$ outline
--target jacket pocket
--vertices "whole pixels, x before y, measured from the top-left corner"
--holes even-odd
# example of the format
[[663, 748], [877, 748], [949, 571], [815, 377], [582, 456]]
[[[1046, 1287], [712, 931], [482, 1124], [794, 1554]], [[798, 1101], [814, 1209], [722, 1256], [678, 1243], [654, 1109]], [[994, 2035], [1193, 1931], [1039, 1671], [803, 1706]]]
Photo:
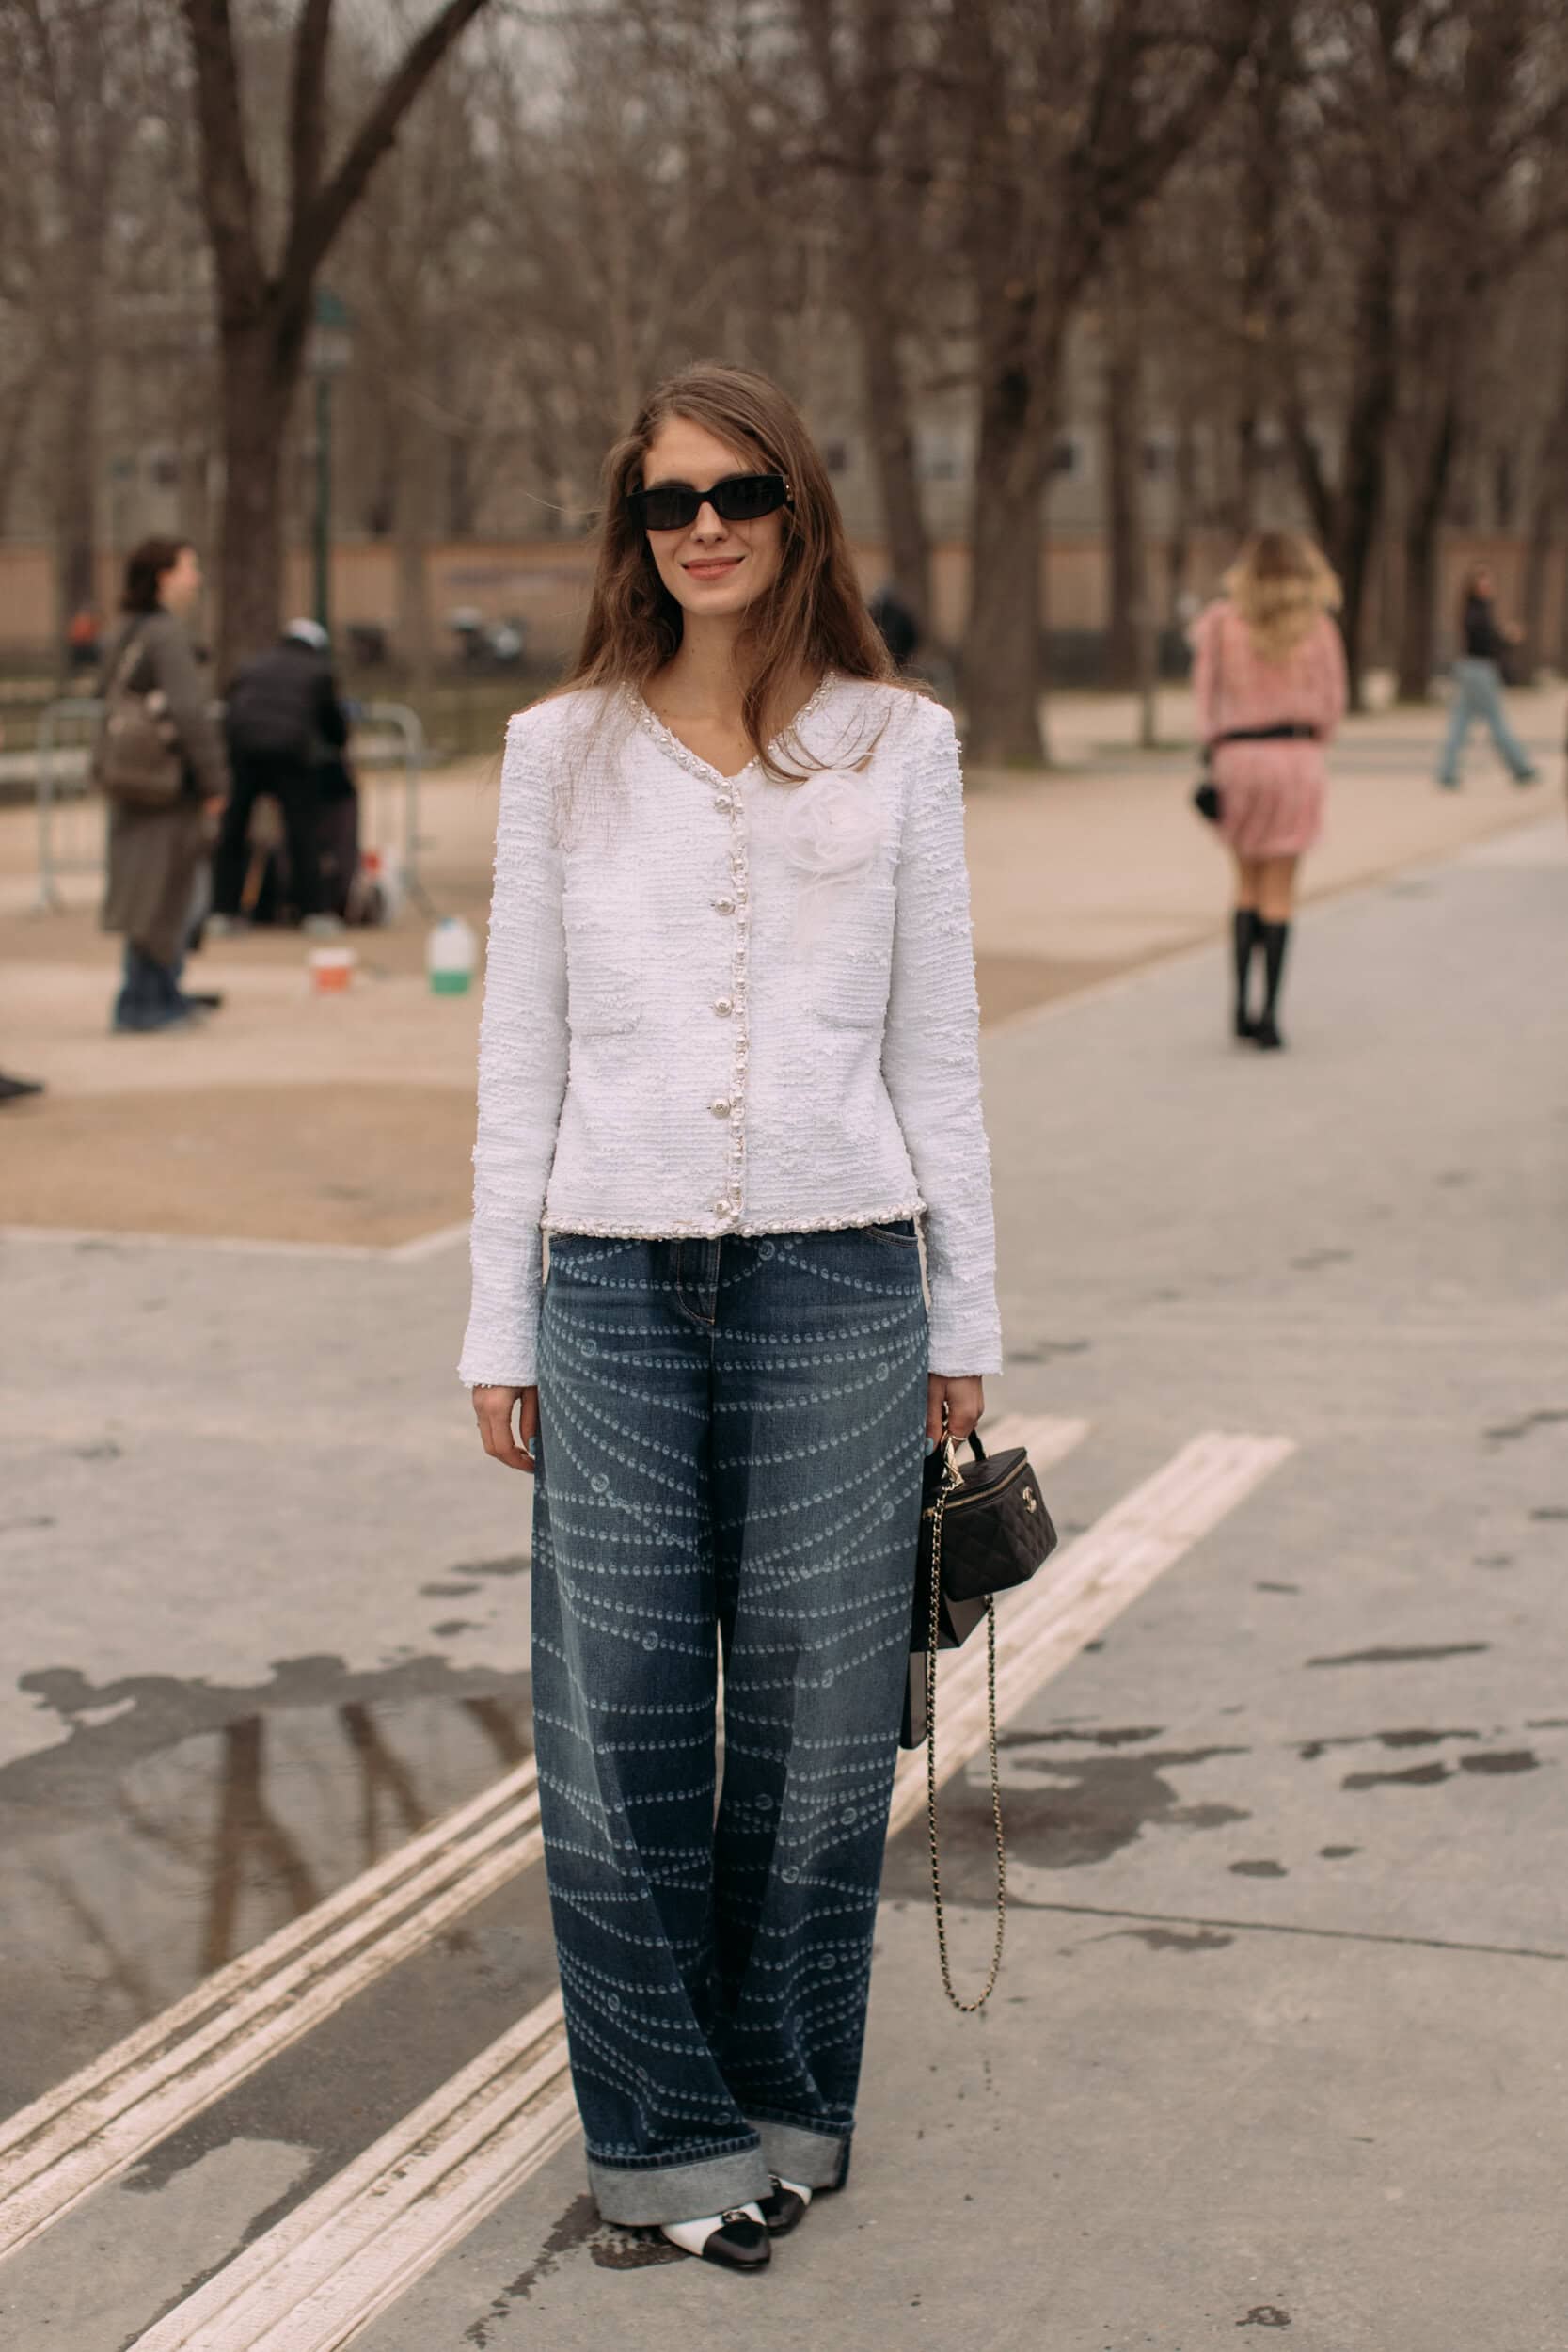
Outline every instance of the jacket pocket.
[[897, 890], [891, 882], [866, 880], [844, 890], [842, 902], [826, 911], [811, 952], [815, 972], [814, 1004], [818, 1016], [832, 1026], [854, 1029], [880, 1029], [884, 1023], [890, 990]]
[[616, 911], [592, 881], [567, 882], [562, 901], [566, 947], [568, 1026], [573, 1036], [591, 1039], [633, 1031], [641, 1020], [641, 970], [639, 946], [625, 908]]

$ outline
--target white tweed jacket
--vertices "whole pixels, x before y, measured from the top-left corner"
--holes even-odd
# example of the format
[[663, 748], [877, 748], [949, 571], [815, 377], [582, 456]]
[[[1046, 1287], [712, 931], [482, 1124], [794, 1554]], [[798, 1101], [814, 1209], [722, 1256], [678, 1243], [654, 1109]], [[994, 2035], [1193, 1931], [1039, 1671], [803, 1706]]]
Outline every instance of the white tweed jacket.
[[540, 704], [510, 722], [503, 767], [480, 1050], [471, 1310], [459, 1372], [467, 1384], [528, 1385], [535, 1379], [543, 1232], [686, 1238], [844, 1228], [923, 1215], [931, 1309], [931, 1369], [953, 1377], [1001, 1368], [990, 1167], [978, 1089], [978, 1030], [958, 748], [948, 711], [905, 690], [831, 675], [773, 750], [786, 765], [827, 764], [800, 786], [771, 782], [757, 762], [730, 779], [691, 753], [632, 694], [575, 693]]

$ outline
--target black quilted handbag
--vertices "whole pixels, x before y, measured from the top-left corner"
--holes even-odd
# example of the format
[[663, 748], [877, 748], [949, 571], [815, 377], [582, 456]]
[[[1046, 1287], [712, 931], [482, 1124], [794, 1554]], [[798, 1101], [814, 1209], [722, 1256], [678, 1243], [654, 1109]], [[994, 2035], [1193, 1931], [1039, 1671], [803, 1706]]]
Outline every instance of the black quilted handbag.
[[[977, 2010], [988, 2000], [999, 1975], [1006, 1920], [1006, 1854], [1001, 1811], [997, 1740], [995, 1596], [1028, 1581], [1056, 1548], [1057, 1536], [1025, 1451], [1015, 1447], [989, 1456], [977, 1436], [971, 1436], [972, 1461], [960, 1465], [951, 1439], [931, 1455], [925, 1471], [911, 1645], [901, 1741], [908, 1748], [927, 1747], [927, 1816], [931, 1874], [942, 1981], [949, 1999], [962, 2011]], [[987, 1620], [989, 1729], [991, 1801], [997, 1859], [996, 1934], [989, 1980], [976, 2000], [961, 2001], [954, 1989], [945, 1935], [937, 1822], [935, 1724], [937, 1652], [960, 1645], [983, 1617]]]

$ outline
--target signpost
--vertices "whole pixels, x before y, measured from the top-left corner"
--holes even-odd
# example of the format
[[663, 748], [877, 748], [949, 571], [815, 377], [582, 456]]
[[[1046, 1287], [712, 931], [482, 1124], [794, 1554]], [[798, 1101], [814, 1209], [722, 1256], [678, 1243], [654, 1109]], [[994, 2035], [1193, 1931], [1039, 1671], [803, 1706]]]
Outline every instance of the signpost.
[[348, 310], [341, 298], [324, 287], [316, 291], [313, 322], [307, 346], [306, 366], [315, 387], [314, 617], [323, 628], [330, 630], [332, 515], [332, 388], [334, 379], [347, 370], [352, 349], [352, 327]]

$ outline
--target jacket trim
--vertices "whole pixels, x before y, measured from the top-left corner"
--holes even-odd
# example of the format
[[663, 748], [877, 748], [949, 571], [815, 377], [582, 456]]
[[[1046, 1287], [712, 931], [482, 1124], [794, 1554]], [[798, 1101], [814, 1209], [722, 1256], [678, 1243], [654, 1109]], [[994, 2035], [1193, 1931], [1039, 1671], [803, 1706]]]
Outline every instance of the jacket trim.
[[744, 1217], [731, 1223], [665, 1221], [637, 1225], [619, 1225], [568, 1216], [545, 1218], [540, 1229], [546, 1233], [607, 1239], [707, 1239], [850, 1230], [905, 1219], [917, 1219], [924, 1214], [924, 1203], [917, 1196], [914, 1200], [813, 1219], [801, 1219], [797, 1214], [773, 1219]]

